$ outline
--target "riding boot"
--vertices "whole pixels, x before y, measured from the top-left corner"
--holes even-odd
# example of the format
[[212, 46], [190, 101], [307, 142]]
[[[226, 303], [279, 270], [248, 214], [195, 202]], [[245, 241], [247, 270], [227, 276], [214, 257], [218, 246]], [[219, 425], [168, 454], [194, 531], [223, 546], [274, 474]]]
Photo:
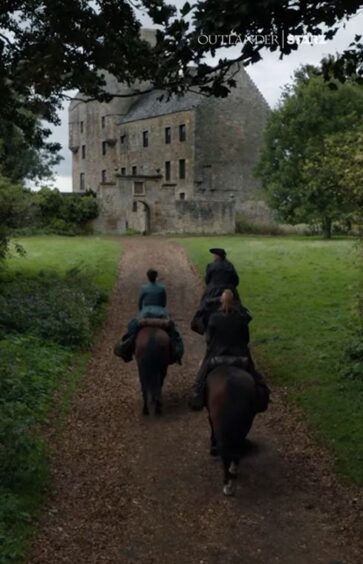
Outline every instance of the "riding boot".
[[177, 363], [182, 366], [182, 359], [184, 352], [184, 346], [182, 338], [174, 322], [171, 322], [170, 328], [169, 332], [171, 340], [171, 364]]
[[256, 386], [257, 395], [256, 408], [258, 413], [266, 411], [268, 407], [270, 400], [270, 395], [271, 391], [267, 384], [264, 376], [254, 368], [250, 371], [255, 380]]
[[257, 413], [263, 412], [267, 410], [270, 401], [270, 397], [271, 391], [267, 384], [266, 380], [263, 374], [259, 372], [256, 368], [249, 348], [247, 355], [248, 359], [248, 371], [253, 377], [255, 381], [256, 387], [256, 409]]
[[189, 401], [189, 406], [191, 410], [198, 411], [202, 410], [205, 405], [206, 384], [206, 380], [208, 372], [209, 358], [206, 357], [203, 361], [199, 369], [194, 383], [192, 389], [192, 395]]

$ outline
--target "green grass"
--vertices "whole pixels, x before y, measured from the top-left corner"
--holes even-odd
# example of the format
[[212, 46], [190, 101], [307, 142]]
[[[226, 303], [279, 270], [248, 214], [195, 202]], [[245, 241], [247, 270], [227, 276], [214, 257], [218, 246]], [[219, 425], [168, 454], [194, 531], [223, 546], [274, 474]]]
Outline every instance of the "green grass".
[[94, 236], [85, 237], [77, 236], [73, 237], [51, 236], [37, 236], [17, 239], [26, 251], [26, 255], [22, 257], [13, 253], [11, 259], [7, 261], [8, 270], [12, 273], [18, 271], [27, 276], [35, 275], [42, 271], [49, 271], [62, 275], [72, 268], [78, 268], [90, 275], [101, 290], [109, 291], [113, 285], [117, 269], [117, 259], [120, 253], [120, 243], [115, 240]]
[[300, 237], [237, 237], [205, 237], [178, 239], [186, 248], [202, 274], [211, 256], [208, 252], [210, 246], [224, 246], [240, 275], [240, 294], [244, 303], [252, 311], [253, 319], [251, 327], [253, 354], [271, 382], [288, 387], [291, 399], [301, 406], [318, 439], [335, 453], [338, 472], [359, 484], [363, 484], [363, 444], [362, 381], [343, 379], [341, 370], [346, 348], [350, 341], [354, 324], [354, 310], [360, 282], [359, 265], [357, 245], [353, 240], [341, 239], [329, 241]]
[[[48, 485], [48, 451], [37, 430], [46, 421], [50, 407], [54, 405], [59, 425], [80, 377], [84, 372], [89, 353], [89, 336], [102, 318], [104, 296], [109, 294], [115, 282], [120, 251], [120, 242], [98, 237], [72, 237], [45, 236], [25, 238], [19, 241], [26, 250], [26, 257], [12, 256], [0, 271], [0, 397], [0, 564], [23, 561], [33, 518], [46, 494]], [[84, 336], [79, 339], [69, 339], [72, 334]], [[57, 405], [53, 404], [56, 392]]]

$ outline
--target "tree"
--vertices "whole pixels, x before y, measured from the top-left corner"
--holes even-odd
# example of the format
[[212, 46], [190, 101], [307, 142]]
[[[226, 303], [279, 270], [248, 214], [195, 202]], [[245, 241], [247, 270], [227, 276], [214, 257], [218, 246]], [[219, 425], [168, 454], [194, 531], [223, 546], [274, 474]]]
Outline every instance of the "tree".
[[[28, 213], [31, 205], [31, 195], [29, 191], [18, 185], [14, 184], [6, 178], [0, 175], [0, 261], [8, 255], [9, 251], [9, 240], [12, 229], [19, 227]], [[22, 252], [22, 247], [16, 244], [15, 248], [17, 252]]]
[[[349, 82], [342, 84], [335, 80], [327, 82], [323, 79], [318, 68], [307, 66], [296, 71], [293, 85], [285, 89], [279, 107], [270, 114], [265, 133], [263, 148], [256, 172], [267, 192], [271, 207], [277, 211], [280, 219], [294, 224], [299, 223], [320, 221], [326, 236], [330, 236], [332, 222], [351, 213], [351, 207], [359, 197], [355, 192], [362, 183], [357, 180], [359, 155], [353, 144], [359, 139], [362, 131], [363, 101], [363, 91], [357, 84]], [[343, 146], [347, 165], [346, 169], [338, 152]]]
[[[301, 36], [305, 33], [328, 40], [333, 38], [340, 25], [358, 12], [361, 4], [360, 0], [323, 0], [319, 3], [296, 0], [257, 0], [253, 2], [228, 0], [209, 0], [197, 0], [193, 5], [186, 1], [178, 14], [174, 5], [164, 0], [33, 0], [2, 0], [0, 13], [0, 129], [11, 129], [11, 138], [21, 137], [22, 153], [26, 152], [24, 163], [29, 162], [28, 170], [22, 170], [22, 175], [32, 178], [48, 173], [58, 147], [47, 142], [50, 132], [44, 122], [59, 124], [58, 111], [73, 89], [80, 91], [90, 100], [106, 101], [119, 94], [106, 92], [103, 70], [115, 76], [119, 82], [129, 84], [141, 81], [145, 89], [159, 88], [178, 93], [198, 87], [207, 95], [226, 96], [235, 84], [232, 65], [237, 61], [244, 65], [252, 64], [261, 59], [264, 49], [279, 52], [282, 58], [298, 48]], [[359, 80], [362, 68], [362, 47], [357, 36], [351, 46], [336, 60], [329, 60], [324, 71], [325, 75], [344, 75], [348, 72]], [[205, 64], [205, 56], [214, 55], [219, 46], [229, 47], [234, 44], [233, 36], [242, 50], [235, 60], [220, 59], [215, 67]], [[140, 11], [148, 14], [154, 24], [158, 25], [156, 45], [150, 45], [140, 37]], [[17, 163], [2, 173], [18, 179], [20, 174]], [[255, 40], [262, 37], [271, 38], [267, 42]], [[230, 35], [233, 41], [225, 41], [225, 37]], [[16, 153], [7, 150], [7, 155]]]
[[361, 223], [363, 210], [363, 122], [358, 129], [350, 131], [325, 136], [323, 150], [308, 152], [302, 173], [305, 184], [306, 195], [305, 202], [305, 211], [310, 220], [322, 221], [325, 238], [330, 238], [331, 234], [333, 221], [342, 219], [350, 222]]
[[[29, 143], [33, 138], [33, 130], [21, 121], [23, 108], [50, 122], [57, 123], [57, 109], [69, 90], [77, 89], [93, 99], [106, 100], [111, 96], [103, 88], [105, 84], [101, 70], [110, 72], [121, 82], [149, 81], [156, 88], [164, 87], [171, 92], [180, 92], [198, 85], [208, 94], [226, 96], [235, 82], [228, 72], [233, 62], [222, 58], [215, 69], [204, 62], [205, 55], [214, 54], [218, 46], [232, 46], [233, 42], [225, 44], [225, 35], [232, 34], [241, 46], [241, 54], [235, 59], [246, 65], [260, 60], [264, 48], [287, 55], [299, 47], [299, 37], [305, 33], [329, 40], [334, 36], [340, 24], [356, 14], [362, 3], [358, 0], [323, 0], [319, 3], [296, 0], [257, 0], [253, 2], [230, 0], [214, 0], [198, 0], [193, 4], [186, 2], [178, 14], [175, 7], [164, 0], [93, 0], [3, 0], [0, 11], [0, 121], [5, 118], [21, 129]], [[139, 37], [140, 22], [135, 8], [147, 13], [153, 22], [159, 26], [156, 45], [152, 46]], [[361, 63], [361, 46], [357, 39], [349, 54], [357, 68]], [[277, 39], [267, 43], [255, 40], [257, 36]], [[201, 36], [213, 36], [213, 41], [201, 41]], [[289, 35], [298, 39], [290, 42], [286, 39]], [[357, 57], [352, 59], [352, 52], [358, 53]]]
[[29, 112], [23, 114], [23, 124], [26, 119], [28, 123], [27, 127], [32, 130], [32, 137], [31, 141], [25, 137], [23, 130], [9, 120], [5, 119], [0, 120], [0, 171], [11, 181], [15, 183], [23, 183], [26, 179], [35, 180], [52, 177], [52, 167], [58, 163], [61, 158], [58, 153], [61, 147], [58, 143], [47, 142], [46, 139], [50, 134], [50, 130], [43, 127], [38, 118]]

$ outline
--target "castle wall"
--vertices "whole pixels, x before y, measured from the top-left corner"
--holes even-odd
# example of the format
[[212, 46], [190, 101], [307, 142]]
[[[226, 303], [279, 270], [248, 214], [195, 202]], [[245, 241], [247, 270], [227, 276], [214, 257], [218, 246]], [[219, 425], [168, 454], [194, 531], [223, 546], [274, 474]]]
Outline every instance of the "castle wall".
[[[124, 168], [127, 175], [132, 175], [133, 166], [137, 168], [137, 175], [162, 175], [161, 188], [164, 194], [168, 191], [173, 193], [174, 197], [179, 198], [181, 193], [187, 198], [193, 195], [194, 143], [195, 122], [194, 111], [182, 111], [175, 113], [152, 117], [145, 119], [124, 123], [119, 126], [119, 137], [117, 145], [118, 165], [119, 172]], [[185, 179], [179, 178], [179, 163], [181, 159], [185, 160]], [[186, 137], [185, 141], [179, 141], [179, 125], [185, 125]], [[171, 140], [170, 144], [165, 143], [165, 130], [168, 126], [170, 128]], [[165, 163], [170, 161], [170, 179], [166, 179]], [[148, 133], [148, 147], [143, 147], [143, 131]]]
[[245, 209], [247, 216], [251, 206], [255, 208], [257, 215], [261, 216], [269, 214], [259, 182], [253, 177], [253, 168], [258, 160], [264, 129], [269, 111], [268, 105], [259, 91], [242, 66], [234, 77], [237, 83], [227, 98], [209, 98], [196, 109], [195, 142], [195, 196], [234, 199], [237, 211]]
[[145, 190], [143, 195], [137, 196], [133, 194], [133, 180], [119, 178], [117, 186], [101, 185], [98, 190], [98, 194], [100, 206], [100, 215], [94, 222], [95, 231], [117, 234], [125, 233], [129, 230], [140, 232], [175, 233], [233, 233], [235, 229], [235, 208], [233, 202], [223, 201], [218, 202], [207, 200], [175, 200], [175, 193], [168, 191], [162, 191], [160, 179], [144, 179]]

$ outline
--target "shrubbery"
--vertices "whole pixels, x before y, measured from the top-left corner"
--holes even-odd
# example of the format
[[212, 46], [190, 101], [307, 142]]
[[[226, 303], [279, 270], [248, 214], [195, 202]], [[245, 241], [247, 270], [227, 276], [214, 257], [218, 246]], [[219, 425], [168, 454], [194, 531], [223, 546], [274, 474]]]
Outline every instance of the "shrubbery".
[[47, 473], [47, 458], [45, 446], [35, 432], [35, 428], [46, 416], [49, 405], [49, 397], [59, 382], [68, 373], [71, 355], [67, 350], [51, 343], [46, 343], [33, 337], [25, 336], [17, 337], [13, 336], [0, 341], [0, 489], [0, 551], [4, 562], [18, 561], [23, 549], [18, 542], [19, 531], [27, 527], [30, 517], [30, 513], [40, 498]]
[[73, 235], [87, 233], [90, 222], [98, 216], [98, 205], [93, 193], [81, 194], [62, 194], [57, 190], [43, 188], [38, 192], [33, 192], [19, 185], [14, 185], [11, 181], [0, 174], [0, 259], [7, 255], [10, 237], [15, 234], [33, 234], [41, 232], [51, 234]]
[[42, 228], [48, 229], [48, 231], [56, 233], [76, 234], [84, 231], [86, 225], [98, 216], [98, 205], [95, 197], [91, 194], [71, 194], [63, 195], [58, 191], [47, 188], [43, 188], [38, 192], [33, 194], [33, 201], [36, 211], [34, 224]]
[[6, 284], [0, 296], [0, 334], [12, 333], [27, 334], [53, 341], [65, 346], [87, 346], [91, 339], [93, 327], [99, 311], [98, 305], [104, 301], [104, 297], [92, 281], [75, 270], [68, 272], [64, 279], [53, 275], [40, 275], [36, 278], [15, 280], [10, 284]]
[[31, 514], [44, 493], [48, 469], [46, 448], [37, 431], [37, 427], [47, 416], [54, 392], [63, 383], [74, 377], [73, 361], [79, 358], [78, 352], [84, 350], [90, 343], [94, 327], [100, 316], [105, 296], [97, 287], [90, 276], [85, 275], [76, 268], [63, 275], [45, 273], [29, 278], [20, 275], [4, 278], [0, 283], [0, 544], [1, 562], [17, 562], [22, 559], [23, 542], [29, 523]]

